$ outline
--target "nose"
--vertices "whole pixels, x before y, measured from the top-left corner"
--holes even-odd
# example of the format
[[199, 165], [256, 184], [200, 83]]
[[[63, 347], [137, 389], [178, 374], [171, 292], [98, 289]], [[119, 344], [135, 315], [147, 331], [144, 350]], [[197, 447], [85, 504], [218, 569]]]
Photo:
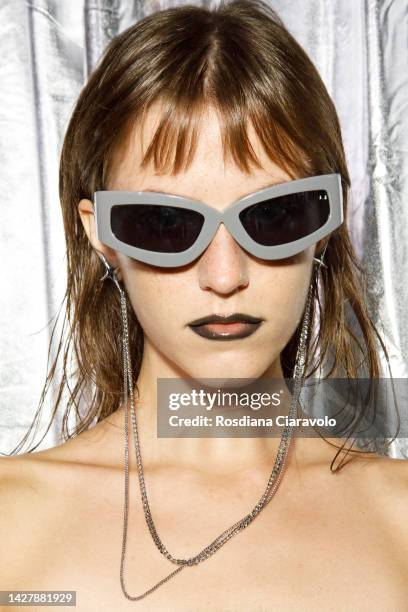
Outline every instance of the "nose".
[[216, 233], [211, 242], [199, 259], [197, 266], [200, 287], [204, 290], [211, 290], [219, 294], [227, 295], [247, 286], [249, 282], [248, 271], [248, 258], [246, 254], [227, 229], [222, 222], [218, 228]]

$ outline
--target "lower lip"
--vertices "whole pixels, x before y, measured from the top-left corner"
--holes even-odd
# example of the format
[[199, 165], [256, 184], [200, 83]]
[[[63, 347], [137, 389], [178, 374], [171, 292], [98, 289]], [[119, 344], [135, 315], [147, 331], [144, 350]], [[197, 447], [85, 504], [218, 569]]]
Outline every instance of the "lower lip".
[[230, 340], [244, 338], [253, 334], [261, 324], [261, 321], [257, 323], [244, 323], [240, 322], [230, 323], [214, 323], [198, 326], [191, 326], [191, 328], [194, 332], [203, 337], [214, 340]]

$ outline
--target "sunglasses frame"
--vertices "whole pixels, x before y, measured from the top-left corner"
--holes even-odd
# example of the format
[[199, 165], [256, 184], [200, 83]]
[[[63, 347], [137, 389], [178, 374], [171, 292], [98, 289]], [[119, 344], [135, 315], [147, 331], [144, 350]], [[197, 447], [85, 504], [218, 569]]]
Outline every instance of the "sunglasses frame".
[[[261, 259], [270, 260], [283, 259], [294, 255], [306, 249], [326, 236], [343, 223], [343, 198], [340, 174], [326, 174], [298, 179], [270, 186], [243, 197], [219, 211], [201, 201], [171, 194], [145, 191], [95, 191], [94, 196], [94, 210], [97, 238], [104, 244], [132, 258], [148, 264], [163, 267], [177, 267], [191, 263], [205, 251], [215, 235], [220, 223], [224, 223], [229, 232], [243, 249]], [[194, 244], [184, 251], [177, 253], [170, 253], [151, 251], [129, 245], [119, 240], [112, 232], [110, 220], [112, 206], [124, 204], [154, 204], [191, 209], [204, 215], [204, 222], [200, 233]], [[308, 235], [294, 241], [280, 245], [270, 246], [260, 245], [249, 236], [239, 219], [239, 213], [246, 208], [269, 199], [300, 192], [325, 189], [329, 198], [329, 215], [325, 225]]]

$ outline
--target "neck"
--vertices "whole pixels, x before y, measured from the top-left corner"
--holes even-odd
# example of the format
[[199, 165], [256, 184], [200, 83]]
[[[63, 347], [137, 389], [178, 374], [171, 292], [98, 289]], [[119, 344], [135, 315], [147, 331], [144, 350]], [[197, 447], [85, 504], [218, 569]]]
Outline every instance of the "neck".
[[[188, 381], [191, 377], [177, 369], [174, 365], [168, 362], [147, 343], [145, 347], [142, 365], [137, 382], [137, 388], [134, 392], [136, 414], [143, 465], [148, 469], [170, 468], [175, 467], [187, 470], [195, 470], [217, 476], [240, 474], [258, 467], [262, 469], [267, 466], [272, 466], [280, 443], [280, 435], [276, 437], [230, 437], [229, 430], [221, 434], [226, 436], [209, 438], [197, 437], [177, 437], [171, 438], [157, 437], [157, 381], [161, 378], [177, 378], [183, 386], [183, 393], [191, 390]], [[284, 379], [279, 358], [258, 378], [263, 379]], [[131, 452], [130, 467], [137, 468], [133, 450], [131, 419], [129, 420]], [[123, 408], [114, 417], [116, 424], [123, 423]], [[203, 389], [203, 385], [197, 383], [194, 388]], [[215, 388], [206, 390], [214, 396]], [[288, 406], [279, 412], [286, 415]], [[250, 415], [257, 416], [256, 412]]]

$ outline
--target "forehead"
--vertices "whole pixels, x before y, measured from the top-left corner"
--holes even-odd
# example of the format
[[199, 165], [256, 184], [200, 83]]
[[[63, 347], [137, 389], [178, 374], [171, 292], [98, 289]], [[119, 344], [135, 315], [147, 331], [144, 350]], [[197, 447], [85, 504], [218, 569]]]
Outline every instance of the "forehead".
[[190, 166], [176, 175], [156, 173], [152, 163], [142, 168], [142, 160], [151, 142], [162, 115], [162, 108], [157, 104], [149, 108], [143, 119], [131, 126], [121, 144], [117, 149], [112, 161], [109, 185], [109, 189], [136, 191], [149, 190], [162, 191], [211, 203], [227, 204], [268, 185], [290, 181], [291, 177], [267, 156], [256, 135], [252, 126], [248, 124], [248, 139], [261, 165], [260, 169], [252, 165], [249, 173], [242, 171], [232, 160], [224, 160], [220, 122], [217, 111], [211, 106], [206, 107], [199, 121], [197, 139], [197, 146]]

